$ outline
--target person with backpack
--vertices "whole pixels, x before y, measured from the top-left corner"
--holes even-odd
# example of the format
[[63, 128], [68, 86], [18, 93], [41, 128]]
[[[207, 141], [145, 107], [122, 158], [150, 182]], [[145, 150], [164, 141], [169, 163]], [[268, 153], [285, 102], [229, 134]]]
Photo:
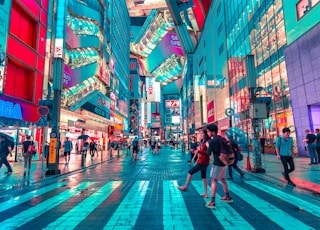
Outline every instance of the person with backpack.
[[[289, 173], [293, 172], [295, 168], [293, 158], [294, 160], [294, 154], [293, 150], [294, 144], [293, 139], [290, 135], [290, 129], [288, 128], [283, 128], [282, 133], [283, 131], [283, 136], [277, 137], [276, 142], [276, 150], [277, 158], [281, 160], [282, 164], [283, 164], [284, 170], [283, 174], [288, 183], [288, 185], [295, 186], [296, 186], [291, 180], [289, 176]], [[290, 168], [288, 166], [289, 164]]]
[[213, 162], [212, 167], [210, 172], [211, 182], [211, 200], [205, 205], [209, 208], [216, 208], [215, 198], [217, 190], [218, 184], [218, 180], [220, 180], [225, 194], [220, 200], [224, 201], [228, 203], [232, 203], [233, 201], [230, 195], [227, 182], [225, 178], [227, 165], [226, 163], [223, 163], [222, 154], [226, 155], [226, 148], [224, 145], [225, 142], [227, 144], [225, 139], [218, 135], [217, 136], [218, 131], [218, 127], [214, 124], [209, 124], [206, 128], [209, 136], [211, 137], [207, 151], [207, 155], [213, 155]]
[[32, 140], [31, 136], [27, 136], [26, 139], [27, 140], [23, 142], [23, 148], [24, 166], [24, 176], [26, 176], [27, 171], [29, 176], [30, 175], [31, 163], [32, 157], [34, 156], [34, 152], [32, 152], [32, 146], [34, 146], [34, 144]]
[[231, 144], [233, 150], [235, 154], [235, 160], [233, 164], [229, 165], [228, 166], [228, 172], [229, 176], [228, 178], [229, 180], [233, 180], [233, 177], [232, 168], [236, 170], [240, 175], [241, 178], [243, 178], [244, 174], [242, 170], [237, 166], [237, 162], [242, 160], [243, 159], [243, 155], [241, 154], [241, 150], [238, 144], [237, 144], [233, 141], [228, 138], [226, 138]]
[[64, 149], [65, 165], [68, 165], [70, 161], [70, 155], [73, 147], [72, 143], [69, 139], [69, 137], [66, 137], [66, 140], [65, 140], [63, 145]]
[[12, 174], [13, 171], [12, 168], [9, 163], [7, 159], [9, 153], [12, 158], [12, 152], [14, 145], [14, 143], [1, 136], [0, 137], [0, 169], [4, 163], [8, 170], [6, 173], [7, 174]]
[[131, 159], [133, 158], [134, 160], [138, 160], [138, 159], [137, 155], [139, 150], [139, 142], [137, 137], [136, 136], [132, 143], [133, 147]]

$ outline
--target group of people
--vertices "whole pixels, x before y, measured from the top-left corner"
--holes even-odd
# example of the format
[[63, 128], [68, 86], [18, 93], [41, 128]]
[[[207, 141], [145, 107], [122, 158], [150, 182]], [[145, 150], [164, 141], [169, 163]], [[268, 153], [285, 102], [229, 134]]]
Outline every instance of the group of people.
[[[218, 179], [220, 180], [225, 194], [220, 200], [224, 201], [231, 204], [233, 201], [230, 195], [226, 179], [227, 167], [228, 169], [229, 179], [233, 179], [232, 174], [232, 169], [235, 169], [243, 178], [244, 174], [243, 171], [237, 166], [237, 162], [241, 155], [240, 152], [241, 150], [239, 146], [231, 140], [226, 137], [227, 141], [229, 141], [235, 154], [235, 158], [233, 163], [229, 165], [224, 164], [219, 158], [221, 149], [220, 137], [218, 134], [218, 130], [217, 126], [213, 124], [209, 124], [201, 133], [201, 140], [200, 145], [193, 136], [190, 145], [191, 158], [189, 161], [190, 164], [193, 160], [195, 164], [189, 171], [184, 185], [178, 187], [179, 190], [183, 191], [187, 191], [190, 183], [192, 179], [192, 175], [201, 170], [201, 177], [204, 188], [204, 193], [200, 195], [205, 198], [209, 198], [208, 193], [208, 182], [206, 176], [207, 172], [207, 168], [210, 163], [210, 156], [212, 155], [213, 162], [210, 173], [211, 180], [210, 195], [211, 196], [210, 201], [205, 205], [209, 208], [216, 208], [216, 203], [215, 198], [216, 196]], [[290, 135], [290, 128], [282, 128], [283, 135], [276, 139], [276, 151], [277, 157], [282, 163], [284, 170], [283, 174], [289, 186], [296, 186], [290, 179], [289, 174], [294, 171], [294, 153], [293, 149], [294, 145], [293, 139]], [[308, 141], [316, 142], [308, 136], [307, 136]], [[319, 131], [318, 129], [316, 139], [320, 137]]]
[[[227, 166], [221, 161], [219, 157], [220, 153], [220, 145], [217, 126], [214, 124], [208, 124], [206, 129], [202, 130], [201, 137], [201, 141], [199, 145], [193, 136], [190, 145], [191, 158], [188, 163], [190, 163], [195, 160], [195, 164], [188, 172], [187, 178], [183, 186], [178, 186], [178, 189], [182, 191], [187, 191], [192, 178], [192, 176], [195, 172], [201, 171], [201, 178], [203, 183], [204, 189], [204, 193], [200, 195], [205, 198], [208, 198], [208, 182], [206, 176], [207, 172], [207, 168], [210, 163], [210, 155], [214, 156], [213, 157], [213, 162], [210, 173], [211, 180], [210, 197], [211, 195], [210, 201], [205, 205], [209, 208], [216, 208], [215, 196], [216, 197], [218, 179], [222, 184], [225, 195], [220, 200], [224, 201], [228, 203], [232, 203], [233, 201], [230, 195], [226, 178], [226, 172]], [[237, 166], [237, 160], [235, 160], [233, 164], [229, 165], [229, 176], [231, 175], [230, 180], [232, 177], [232, 168], [238, 169], [236, 170], [241, 174], [241, 178], [244, 174]], [[234, 142], [233, 145], [238, 147]]]

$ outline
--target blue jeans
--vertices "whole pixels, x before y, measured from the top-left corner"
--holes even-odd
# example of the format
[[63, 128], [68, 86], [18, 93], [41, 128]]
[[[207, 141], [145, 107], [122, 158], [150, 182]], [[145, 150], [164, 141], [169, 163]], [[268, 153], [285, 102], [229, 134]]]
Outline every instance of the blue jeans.
[[312, 143], [308, 143], [307, 146], [309, 154], [310, 159], [310, 163], [312, 164], [316, 164], [318, 163], [318, 159], [316, 151], [316, 144]]

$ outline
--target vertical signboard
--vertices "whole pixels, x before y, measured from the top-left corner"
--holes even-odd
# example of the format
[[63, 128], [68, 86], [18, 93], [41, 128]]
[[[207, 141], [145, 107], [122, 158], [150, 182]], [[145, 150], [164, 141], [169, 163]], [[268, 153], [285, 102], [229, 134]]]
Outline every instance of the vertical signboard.
[[3, 93], [4, 80], [6, 59], [7, 45], [7, 38], [9, 31], [9, 24], [11, 5], [12, 1], [11, 0], [7, 0], [5, 1], [0, 1], [0, 93]]
[[214, 102], [213, 100], [211, 101], [207, 104], [207, 110], [208, 124], [209, 124], [215, 121], [214, 110]]

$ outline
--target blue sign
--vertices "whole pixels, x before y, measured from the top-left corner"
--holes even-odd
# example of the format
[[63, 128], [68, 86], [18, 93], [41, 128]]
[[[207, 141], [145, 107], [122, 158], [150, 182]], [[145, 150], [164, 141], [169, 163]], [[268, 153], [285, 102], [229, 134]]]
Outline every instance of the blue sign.
[[15, 104], [11, 102], [3, 100], [0, 100], [0, 117], [12, 118], [15, 119], [22, 120], [22, 112], [20, 104], [17, 103]]

